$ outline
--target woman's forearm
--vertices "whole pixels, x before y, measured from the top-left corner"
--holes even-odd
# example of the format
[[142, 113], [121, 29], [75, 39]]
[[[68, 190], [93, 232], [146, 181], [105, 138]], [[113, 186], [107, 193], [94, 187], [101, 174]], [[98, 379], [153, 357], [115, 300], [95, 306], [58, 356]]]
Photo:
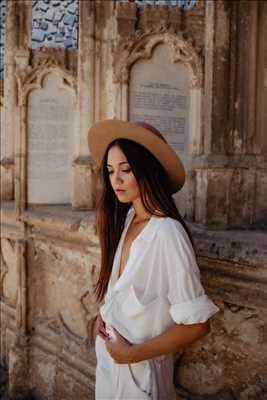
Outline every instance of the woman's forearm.
[[132, 345], [131, 350], [131, 355], [132, 363], [139, 362], [148, 359], [160, 356], [164, 354], [170, 353], [174, 352], [188, 344], [192, 343], [199, 338], [204, 336], [209, 333], [210, 329], [209, 320], [204, 323], [193, 324], [189, 325], [175, 324], [159, 335], [140, 344], [136, 344]]

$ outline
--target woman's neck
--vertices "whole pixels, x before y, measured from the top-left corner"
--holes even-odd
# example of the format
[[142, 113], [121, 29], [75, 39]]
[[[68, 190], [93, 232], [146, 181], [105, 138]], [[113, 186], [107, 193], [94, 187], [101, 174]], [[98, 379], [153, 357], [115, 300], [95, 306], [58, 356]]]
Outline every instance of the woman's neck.
[[132, 204], [135, 211], [135, 218], [134, 216], [135, 222], [139, 222], [147, 220], [151, 217], [151, 213], [148, 212], [144, 207], [142, 203], [140, 198], [135, 200], [134, 200]]

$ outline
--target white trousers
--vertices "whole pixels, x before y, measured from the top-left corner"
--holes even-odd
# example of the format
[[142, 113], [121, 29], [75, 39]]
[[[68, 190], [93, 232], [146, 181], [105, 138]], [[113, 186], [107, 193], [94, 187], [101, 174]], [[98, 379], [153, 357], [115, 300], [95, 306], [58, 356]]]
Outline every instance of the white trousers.
[[137, 363], [129, 364], [117, 364], [110, 356], [106, 348], [105, 341], [97, 334], [95, 346], [97, 362], [96, 373], [95, 400], [176, 400], [175, 389], [173, 383], [173, 355], [166, 355]]

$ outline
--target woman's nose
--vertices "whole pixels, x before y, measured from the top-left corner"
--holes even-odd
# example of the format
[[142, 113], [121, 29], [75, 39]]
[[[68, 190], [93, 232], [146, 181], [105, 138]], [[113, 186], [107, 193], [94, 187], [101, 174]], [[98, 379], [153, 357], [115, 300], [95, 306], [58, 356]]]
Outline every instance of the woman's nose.
[[114, 175], [114, 181], [117, 182], [122, 182], [122, 180], [120, 172], [118, 171], [119, 172], [115, 172]]

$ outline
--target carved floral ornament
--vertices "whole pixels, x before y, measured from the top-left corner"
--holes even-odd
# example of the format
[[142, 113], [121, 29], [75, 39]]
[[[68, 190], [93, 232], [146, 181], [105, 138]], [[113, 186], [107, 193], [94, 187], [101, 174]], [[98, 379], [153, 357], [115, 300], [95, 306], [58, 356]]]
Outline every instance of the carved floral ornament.
[[67, 86], [73, 91], [75, 95], [75, 99], [77, 99], [77, 83], [75, 78], [65, 69], [60, 66], [56, 62], [51, 60], [47, 60], [42, 64], [36, 67], [25, 72], [18, 72], [16, 75], [18, 86], [18, 101], [20, 106], [26, 106], [27, 102], [27, 98], [29, 94], [32, 90], [39, 89], [43, 88], [43, 81], [46, 76], [50, 74], [55, 74], [59, 76], [62, 80], [62, 84]]
[[[6, 297], [11, 303], [16, 304], [17, 290], [17, 278], [18, 280], [16, 265], [16, 260], [15, 245], [10, 239], [2, 238], [0, 242], [0, 299]], [[8, 277], [8, 273], [10, 278], [6, 281]], [[6, 289], [3, 288], [6, 283]]]
[[139, 38], [122, 45], [118, 47], [114, 54], [114, 83], [129, 84], [130, 70], [132, 65], [140, 59], [147, 60], [152, 58], [153, 50], [157, 45], [164, 44], [169, 48], [171, 59], [173, 63], [182, 63], [188, 66], [191, 73], [190, 84], [191, 88], [201, 88], [203, 79], [201, 60], [190, 40], [186, 40], [181, 36], [166, 32], [155, 33], [151, 32], [140, 36]]

